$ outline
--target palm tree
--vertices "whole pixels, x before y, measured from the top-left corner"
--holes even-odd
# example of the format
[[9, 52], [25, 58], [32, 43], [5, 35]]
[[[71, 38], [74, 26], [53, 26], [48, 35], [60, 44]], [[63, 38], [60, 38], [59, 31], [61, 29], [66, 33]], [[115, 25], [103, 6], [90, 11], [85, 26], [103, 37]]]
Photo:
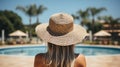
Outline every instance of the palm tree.
[[43, 13], [47, 8], [42, 5], [41, 5], [37, 8], [35, 4], [36, 10], [36, 14], [37, 18], [36, 22], [39, 22], [39, 15]]
[[91, 7], [87, 9], [89, 12], [92, 18], [92, 41], [93, 39], [93, 33], [95, 33], [94, 30], [95, 18], [96, 15], [105, 10], [107, 9], [105, 8], [97, 8], [99, 9], [92, 7]]
[[81, 19], [81, 25], [85, 25], [86, 23], [87, 21], [88, 23], [88, 19], [89, 15], [88, 10], [82, 11], [83, 10], [79, 10], [77, 13], [78, 15], [78, 19], [82, 18]]
[[[38, 8], [35, 4], [35, 16], [37, 17], [36, 20], [36, 25], [39, 24], [39, 15], [43, 13], [47, 8], [42, 5], [41, 4]], [[38, 40], [39, 40], [37, 36], [37, 42], [38, 44]], [[43, 40], [41, 39], [40, 39], [41, 41]]]
[[112, 16], [98, 16], [98, 20], [102, 20], [106, 23], [110, 23], [110, 17]]
[[77, 15], [72, 14], [73, 18], [79, 20], [81, 20], [80, 24], [83, 26], [88, 22], [88, 16], [89, 18], [88, 10], [82, 11], [83, 10], [79, 10], [76, 14]]
[[111, 25], [110, 26], [112, 29], [115, 25], [116, 24], [120, 23], [120, 18], [116, 18], [115, 20], [112, 16], [99, 16], [98, 19], [100, 20], [104, 20], [106, 24], [107, 23]]
[[31, 20], [32, 22], [31, 17], [36, 15], [35, 5], [34, 4], [32, 5], [24, 7], [22, 6], [17, 6], [16, 9], [18, 9], [25, 13], [25, 14], [29, 16], [29, 22], [30, 26], [29, 37], [30, 38], [29, 41], [30, 43], [32, 39], [31, 28]]

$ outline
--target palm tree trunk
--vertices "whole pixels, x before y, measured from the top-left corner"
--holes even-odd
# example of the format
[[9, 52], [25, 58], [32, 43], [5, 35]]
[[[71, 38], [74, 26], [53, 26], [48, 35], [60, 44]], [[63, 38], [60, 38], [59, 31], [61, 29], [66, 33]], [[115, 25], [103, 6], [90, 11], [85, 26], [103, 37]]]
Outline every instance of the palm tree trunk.
[[81, 25], [84, 26], [83, 21], [81, 21]]
[[94, 41], [94, 34], [93, 36], [94, 32], [94, 23], [95, 25], [94, 15], [92, 18], [92, 41]]
[[37, 17], [36, 22], [39, 23], [39, 16], [37, 14]]
[[[37, 15], [36, 23], [39, 23], [39, 16]], [[38, 44], [39, 39], [37, 36], [37, 41], [36, 41]], [[41, 40], [41, 39], [40, 38], [40, 40]]]
[[30, 15], [29, 22], [29, 26], [30, 24], [29, 29], [29, 42], [30, 44], [32, 40], [32, 36], [31, 27], [31, 17]]

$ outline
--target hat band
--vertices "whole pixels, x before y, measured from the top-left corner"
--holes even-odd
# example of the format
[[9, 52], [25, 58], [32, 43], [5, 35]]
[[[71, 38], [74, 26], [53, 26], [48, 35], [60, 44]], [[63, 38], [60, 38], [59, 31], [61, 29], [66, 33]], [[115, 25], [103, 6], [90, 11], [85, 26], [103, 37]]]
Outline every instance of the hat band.
[[73, 23], [65, 24], [57, 24], [55, 23], [51, 20], [50, 20], [49, 25], [47, 28], [47, 30], [51, 35], [56, 36], [61, 36], [66, 34], [73, 30]]

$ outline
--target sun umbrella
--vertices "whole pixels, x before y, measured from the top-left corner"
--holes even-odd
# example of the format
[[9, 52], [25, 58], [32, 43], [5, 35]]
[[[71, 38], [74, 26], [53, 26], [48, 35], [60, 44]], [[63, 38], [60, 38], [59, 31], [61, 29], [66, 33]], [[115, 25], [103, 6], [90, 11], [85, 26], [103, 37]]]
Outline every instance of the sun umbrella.
[[103, 30], [100, 31], [94, 34], [94, 36], [111, 36], [111, 34]]
[[14, 32], [9, 34], [9, 36], [27, 36], [29, 35], [19, 30], [18, 30]]

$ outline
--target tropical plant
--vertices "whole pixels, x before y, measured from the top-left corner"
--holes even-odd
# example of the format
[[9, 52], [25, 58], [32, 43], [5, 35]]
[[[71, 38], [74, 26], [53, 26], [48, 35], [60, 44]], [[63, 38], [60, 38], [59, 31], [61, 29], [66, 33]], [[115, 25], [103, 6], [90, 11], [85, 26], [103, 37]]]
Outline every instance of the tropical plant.
[[89, 15], [88, 10], [86, 10], [84, 11], [80, 10], [76, 13], [78, 14], [78, 19], [82, 18], [81, 19], [81, 24], [82, 26], [86, 24], [88, 21], [88, 19]]
[[[16, 30], [20, 30], [25, 31], [24, 24], [23, 26], [22, 19], [19, 17], [21, 16], [19, 16], [15, 13], [13, 11], [5, 10], [4, 11], [0, 10], [0, 32], [3, 28], [5, 31], [5, 37], [8, 37], [8, 34]], [[1, 32], [0, 35], [1, 37]]]
[[73, 18], [76, 19], [81, 20], [80, 24], [83, 26], [88, 22], [88, 16], [89, 18], [88, 10], [82, 11], [84, 10], [80, 10], [75, 14], [77, 15], [72, 14]]
[[[12, 24], [4, 15], [0, 15], [0, 32], [3, 31], [1, 30], [5, 30], [5, 37], [8, 37], [8, 34], [12, 32], [13, 31], [14, 31], [13, 25]], [[0, 33], [0, 37], [1, 37], [1, 33]]]
[[25, 7], [21, 6], [17, 6], [16, 9], [18, 9], [25, 13], [25, 14], [29, 16], [29, 21], [30, 27], [29, 30], [30, 28], [29, 33], [29, 39], [30, 37], [29, 41], [31, 42], [32, 38], [31, 29], [31, 20], [32, 22], [31, 17], [36, 15], [36, 8], [35, 4], [33, 4]]
[[93, 39], [93, 35], [95, 32], [94, 28], [95, 30], [95, 16], [101, 12], [107, 9], [105, 8], [100, 8], [90, 7], [86, 9], [88, 10], [90, 15], [92, 18], [92, 41]]
[[90, 7], [86, 9], [88, 10], [90, 15], [91, 15], [92, 19], [92, 28], [93, 26], [92, 30], [93, 35], [95, 33], [94, 30], [95, 18], [96, 15], [105, 10], [107, 9], [105, 8], [100, 8]]
[[[100, 31], [103, 27], [101, 23], [98, 22], [94, 24], [94, 32], [96, 32]], [[93, 27], [92, 28], [92, 23], [87, 23], [86, 26], [87, 26], [87, 30], [90, 31], [91, 31]]]
[[109, 23], [110, 22], [109, 17], [111, 16], [98, 16], [98, 20], [102, 21], [106, 23]]
[[17, 14], [12, 11], [5, 10], [4, 12], [3, 10], [3, 12], [6, 17], [11, 23], [13, 25], [14, 31], [16, 30], [20, 30], [25, 31], [24, 25], [23, 25], [21, 17], [17, 15]]
[[35, 6], [36, 14], [37, 18], [36, 22], [39, 22], [39, 15], [43, 13], [47, 8], [42, 5], [41, 5], [37, 8], [36, 4]]
[[113, 26], [115, 25], [119, 23], [120, 23], [120, 18], [115, 18], [115, 19], [111, 16], [99, 16], [98, 19], [100, 20], [104, 20], [106, 24], [107, 23], [110, 24], [111, 28], [115, 27]]

